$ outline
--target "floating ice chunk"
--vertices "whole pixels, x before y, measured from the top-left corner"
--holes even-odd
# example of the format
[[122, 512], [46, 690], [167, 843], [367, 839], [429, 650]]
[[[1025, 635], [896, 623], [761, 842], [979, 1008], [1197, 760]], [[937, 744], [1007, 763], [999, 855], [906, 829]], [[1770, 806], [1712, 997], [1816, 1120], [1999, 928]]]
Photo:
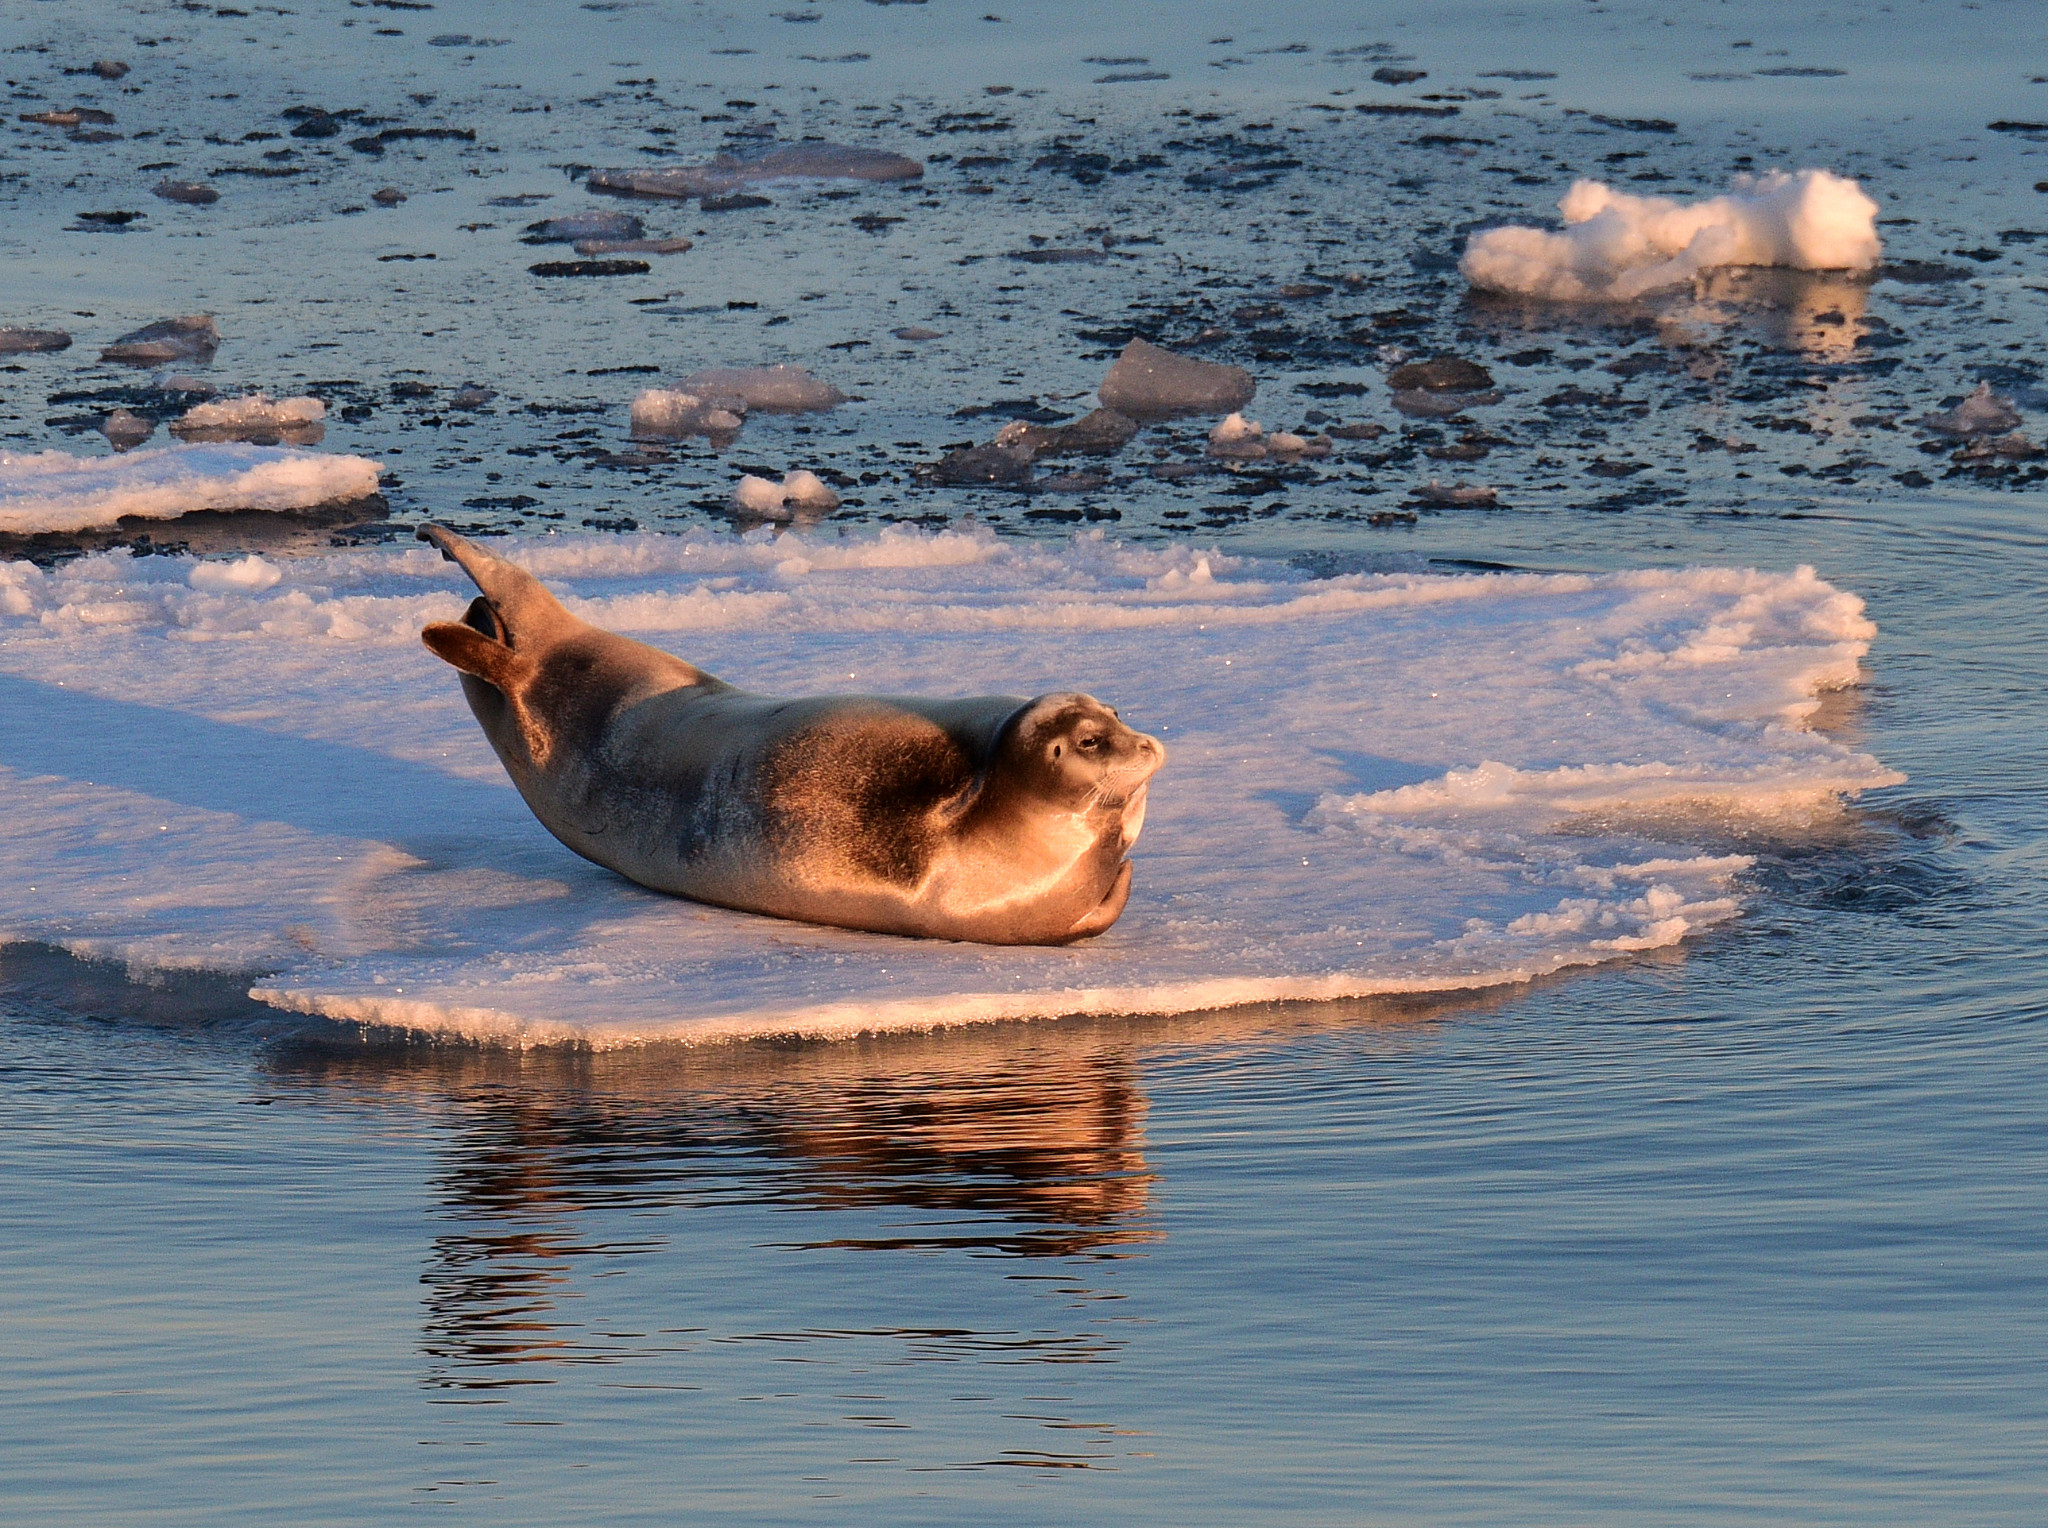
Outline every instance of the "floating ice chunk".
[[166, 179], [159, 182], [152, 188], [153, 194], [162, 199], [179, 204], [201, 206], [214, 204], [220, 200], [220, 194], [217, 189], [202, 182], [182, 181]]
[[1007, 424], [995, 436], [996, 445], [1024, 447], [1033, 457], [1072, 454], [1110, 455], [1122, 449], [1136, 434], [1137, 422], [1111, 408], [1098, 408], [1068, 424], [1050, 427], [1018, 419]]
[[148, 439], [155, 432], [156, 424], [154, 420], [125, 409], [115, 409], [99, 426], [101, 432], [117, 452], [124, 452], [132, 449]]
[[1410, 491], [1410, 502], [1436, 507], [1498, 507], [1497, 490], [1489, 486], [1467, 484], [1462, 481], [1446, 486], [1434, 478]]
[[1810, 169], [1791, 174], [1776, 170], [1757, 177], [1738, 176], [1729, 194], [1688, 205], [1671, 198], [1634, 196], [1589, 179], [1576, 182], [1559, 205], [1566, 227], [1560, 234], [1529, 227], [1498, 227], [1472, 236], [1459, 267], [1474, 287], [1550, 300], [1624, 300], [1687, 281], [1706, 269], [1735, 265], [1865, 270], [1878, 264], [1877, 205], [1853, 180], [1825, 170]]
[[262, 392], [231, 399], [194, 405], [171, 428], [181, 438], [241, 438], [254, 433], [273, 434], [323, 422], [326, 411], [323, 401], [306, 395], [277, 401]]
[[1243, 368], [1180, 356], [1139, 338], [1131, 339], [1097, 391], [1103, 404], [1135, 420], [1224, 413], [1240, 410], [1252, 398], [1256, 383]]
[[135, 452], [115, 458], [80, 458], [58, 450], [34, 454], [0, 453], [0, 533], [65, 532], [112, 524], [124, 517], [168, 519], [199, 510], [290, 510], [361, 499], [377, 493], [380, 463], [363, 458], [243, 444], [209, 445], [185, 444]]
[[1485, 391], [1493, 386], [1493, 377], [1484, 367], [1460, 357], [1440, 356], [1424, 362], [1411, 362], [1396, 366], [1388, 375], [1388, 385], [1396, 391], [1463, 392]]
[[372, 193], [371, 200], [382, 207], [394, 207], [408, 199], [405, 194], [396, 187], [386, 186]]
[[1259, 422], [1247, 420], [1241, 412], [1233, 412], [1218, 423], [1209, 433], [1207, 450], [1210, 455], [1230, 459], [1260, 459], [1267, 454], [1264, 428]]
[[1470, 407], [1501, 402], [1501, 394], [1496, 391], [1480, 393], [1437, 393], [1419, 390], [1394, 390], [1391, 400], [1397, 411], [1413, 417], [1444, 418], [1455, 416]]
[[282, 580], [282, 572], [278, 567], [258, 554], [251, 554], [231, 562], [204, 561], [194, 564], [186, 580], [192, 588], [205, 592], [231, 592], [260, 593], [276, 586]]
[[489, 403], [498, 395], [492, 389], [471, 383], [460, 388], [449, 398], [449, 407], [460, 410], [473, 410]]
[[101, 351], [102, 360], [148, 365], [187, 360], [209, 361], [221, 342], [221, 337], [214, 319], [209, 314], [158, 320], [121, 337]]
[[837, 493], [814, 474], [805, 469], [785, 473], [780, 483], [754, 475], [743, 476], [733, 490], [731, 501], [733, 508], [743, 515], [766, 520], [788, 520], [800, 515], [819, 515], [838, 508], [841, 501]]
[[591, 171], [585, 180], [589, 189], [620, 194], [683, 199], [722, 195], [749, 184], [785, 179], [851, 179], [883, 182], [920, 178], [924, 167], [919, 161], [885, 151], [819, 141], [786, 145], [748, 156], [722, 154], [701, 165], [654, 169], [601, 169]]
[[528, 225], [521, 242], [529, 244], [573, 243], [579, 240], [638, 240], [644, 235], [644, 226], [637, 216], [616, 211], [590, 210], [561, 217], [542, 220]]
[[1033, 477], [1032, 463], [1035, 453], [1028, 443], [1014, 440], [1006, 441], [1000, 437], [995, 441], [954, 450], [927, 471], [932, 481], [949, 485], [1007, 485], [1028, 483]]
[[729, 407], [727, 400], [738, 399], [745, 409], [769, 413], [790, 413], [828, 410], [847, 400], [847, 394], [796, 366], [783, 363], [761, 367], [711, 369], [695, 373], [683, 380], [681, 389]]
[[2015, 430], [2021, 423], [2021, 417], [2011, 399], [1994, 395], [1988, 382], [1980, 381], [1976, 389], [1955, 408], [1926, 416], [1921, 422], [1929, 431], [1957, 437], [2000, 435]]
[[69, 333], [59, 330], [49, 330], [20, 327], [0, 327], [0, 355], [61, 351], [69, 347], [72, 342]]
[[894, 329], [890, 332], [895, 338], [912, 342], [921, 342], [943, 337], [943, 332], [923, 326], [913, 325]]
[[698, 435], [716, 437], [736, 435], [743, 425], [744, 404], [735, 397], [738, 409], [723, 406], [694, 392], [658, 389], [642, 391], [631, 404], [630, 427], [633, 437], [647, 439], [667, 439]]

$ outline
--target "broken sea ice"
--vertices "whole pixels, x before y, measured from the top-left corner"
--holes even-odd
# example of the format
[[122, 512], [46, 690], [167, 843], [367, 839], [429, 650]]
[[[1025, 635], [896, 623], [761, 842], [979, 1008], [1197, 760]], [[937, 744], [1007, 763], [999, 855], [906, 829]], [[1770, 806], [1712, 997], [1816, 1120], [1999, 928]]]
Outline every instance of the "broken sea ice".
[[222, 338], [212, 316], [203, 314], [159, 320], [122, 336], [102, 350], [100, 359], [138, 365], [149, 365], [185, 360], [209, 361], [218, 347]]
[[921, 178], [924, 166], [917, 160], [880, 150], [808, 140], [745, 156], [721, 154], [700, 165], [653, 169], [599, 169], [590, 171], [585, 182], [589, 190], [678, 200], [723, 195], [747, 185], [783, 179], [848, 179], [882, 182]]
[[681, 389], [729, 409], [731, 400], [738, 400], [746, 410], [768, 413], [796, 413], [828, 410], [847, 400], [847, 395], [798, 366], [782, 363], [759, 367], [706, 369], [683, 379]]
[[1187, 358], [1135, 337], [1127, 345], [1097, 390], [1103, 404], [1133, 419], [1155, 419], [1204, 414], [1226, 414], [1242, 408], [1252, 398], [1256, 384], [1244, 368]]

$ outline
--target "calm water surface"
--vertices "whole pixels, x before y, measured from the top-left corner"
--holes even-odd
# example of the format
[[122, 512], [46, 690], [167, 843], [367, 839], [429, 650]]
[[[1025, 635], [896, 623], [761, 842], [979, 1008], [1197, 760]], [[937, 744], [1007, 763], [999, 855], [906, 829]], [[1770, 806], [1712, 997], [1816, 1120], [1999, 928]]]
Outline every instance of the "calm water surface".
[[[1760, 845], [1751, 914], [1672, 955], [1468, 1001], [1288, 1008], [1162, 1020], [1000, 1026], [845, 1043], [529, 1054], [374, 1044], [255, 1007], [229, 983], [149, 988], [35, 948], [0, 951], [0, 1520], [25, 1523], [342, 1523], [442, 1513], [479, 1522], [2033, 1523], [2048, 1481], [2048, 903], [2039, 748], [2048, 731], [2048, 530], [2025, 479], [1944, 478], [1911, 432], [1846, 421], [1967, 390], [1985, 365], [2021, 390], [2043, 332], [2018, 239], [1988, 275], [1941, 284], [1894, 370], [1854, 366], [1760, 331], [1722, 347], [1737, 386], [1779, 389], [1761, 400], [1692, 395], [1684, 371], [1598, 374], [1644, 404], [1542, 436], [1524, 403], [1490, 472], [1517, 510], [1368, 529], [1428, 461], [1274, 485], [1289, 507], [1251, 521], [1145, 481], [1113, 496], [1138, 535], [1208, 512], [1204, 536], [1267, 551], [1354, 557], [1395, 550], [1537, 568], [1806, 563], [1865, 597], [1882, 630], [1863, 688], [1830, 705], [1823, 721], [1912, 777], [1829, 842]], [[1918, 258], [1997, 239], [2029, 213], [2025, 144], [1964, 143], [1929, 84], [1924, 136], [1857, 97], [1853, 122], [1743, 99], [1712, 131], [1763, 133], [1804, 163], [1856, 126], [1893, 154]], [[840, 464], [883, 453], [922, 407], [922, 457], [988, 423], [933, 422], [927, 397], [1015, 394], [994, 360], [966, 355], [847, 424]], [[1693, 472], [1685, 490], [1596, 505], [1532, 460], [1567, 439], [1574, 458], [1636, 451]], [[1622, 326], [1520, 316], [1555, 354], [1527, 364], [1526, 397], [1646, 339]], [[817, 24], [741, 18], [747, 29], [875, 37], [876, 103], [905, 89], [900, 12], [831, 5]], [[417, 347], [439, 383], [482, 361], [523, 400], [565, 397], [528, 351], [470, 332], [460, 353]], [[1561, 103], [1644, 113], [1685, 70], [1613, 41], [1614, 68]], [[535, 414], [511, 408], [481, 421], [449, 484], [530, 471]], [[1499, 364], [1507, 342], [1400, 253], [1441, 337]], [[679, 453], [635, 491], [695, 527], [691, 482], [725, 481], [731, 461]], [[1864, 14], [1799, 34], [1793, 62], [1879, 68]], [[1245, 115], [1289, 100], [1286, 80], [1194, 62], [1188, 75]], [[144, 236], [93, 236], [127, 287], [68, 305], [154, 304]], [[1426, 60], [1452, 81], [1501, 64], [1457, 9]], [[562, 500], [597, 517], [633, 494], [569, 451]], [[1969, 75], [2027, 13], [1971, 10], [1951, 68]], [[1388, 226], [1425, 244], [1482, 207], [1457, 189]], [[950, 515], [976, 507], [913, 484], [904, 452], [870, 499]], [[51, 445], [41, 390], [95, 385], [39, 360], [15, 434]], [[1764, 472], [1684, 444], [1730, 419], [1764, 442]], [[1077, 31], [1003, 59], [1025, 86], [1029, 58], [1146, 53]], [[8, 300], [73, 280], [62, 243], [17, 261]], [[353, 450], [434, 431], [382, 395]], [[1818, 484], [1775, 471], [1853, 447], [1880, 463]], [[520, 27], [451, 4], [448, 23], [515, 34], [475, 66], [514, 70]], [[1161, 304], [1150, 276], [1126, 270], [1090, 300]], [[871, 251], [828, 304], [845, 311], [880, 292]], [[1574, 23], [1538, 8], [1542, 45], [1569, 61]], [[1227, 247], [1208, 203], [1168, 231]], [[1755, 414], [1819, 421], [1831, 440], [1741, 423]], [[401, 30], [442, 31], [442, 16], [363, 10]], [[1014, 212], [986, 242], [1001, 250], [1041, 226]], [[977, 511], [1051, 534], [1016, 498]], [[1044, 326], [1084, 388], [1101, 368]], [[380, 333], [349, 358], [356, 377], [399, 343]], [[614, 296], [583, 332], [611, 335], [631, 312]], [[237, 380], [290, 382], [270, 351]], [[41, 178], [21, 204], [75, 211]], [[1075, 85], [1049, 75], [1047, 101], [1077, 113]], [[1902, 487], [1893, 474], [1929, 461], [1932, 487]], [[198, 21], [164, 10], [145, 29], [193, 31]]]

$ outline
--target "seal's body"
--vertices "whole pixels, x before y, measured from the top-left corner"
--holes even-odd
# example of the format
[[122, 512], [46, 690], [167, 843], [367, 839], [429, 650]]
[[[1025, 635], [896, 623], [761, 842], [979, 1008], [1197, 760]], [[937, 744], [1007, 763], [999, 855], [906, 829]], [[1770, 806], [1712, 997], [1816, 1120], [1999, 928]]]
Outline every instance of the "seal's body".
[[482, 590], [462, 622], [427, 626], [426, 646], [458, 669], [471, 707], [517, 788], [542, 823], [569, 848], [650, 888], [734, 908], [872, 931], [1007, 944], [1059, 944], [1105, 931], [1124, 910], [1132, 871], [1125, 855], [1142, 826], [1148, 780], [1165, 759], [1159, 742], [1125, 727], [1110, 709], [1082, 694], [937, 700], [866, 696], [777, 699], [737, 690], [671, 655], [580, 621], [527, 573], [436, 526], [419, 532], [467, 571]]

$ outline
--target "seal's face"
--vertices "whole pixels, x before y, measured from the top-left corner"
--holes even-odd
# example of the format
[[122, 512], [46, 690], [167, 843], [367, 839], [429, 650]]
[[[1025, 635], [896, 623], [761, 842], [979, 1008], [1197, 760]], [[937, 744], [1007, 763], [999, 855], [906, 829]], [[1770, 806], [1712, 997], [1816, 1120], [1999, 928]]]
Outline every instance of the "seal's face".
[[1019, 715], [1013, 734], [1014, 753], [1036, 796], [1055, 809], [1084, 816], [1115, 815], [1125, 819], [1124, 843], [1133, 841], [1142, 822], [1145, 785], [1166, 759], [1161, 743], [1124, 725], [1114, 710], [1085, 694], [1041, 696]]

